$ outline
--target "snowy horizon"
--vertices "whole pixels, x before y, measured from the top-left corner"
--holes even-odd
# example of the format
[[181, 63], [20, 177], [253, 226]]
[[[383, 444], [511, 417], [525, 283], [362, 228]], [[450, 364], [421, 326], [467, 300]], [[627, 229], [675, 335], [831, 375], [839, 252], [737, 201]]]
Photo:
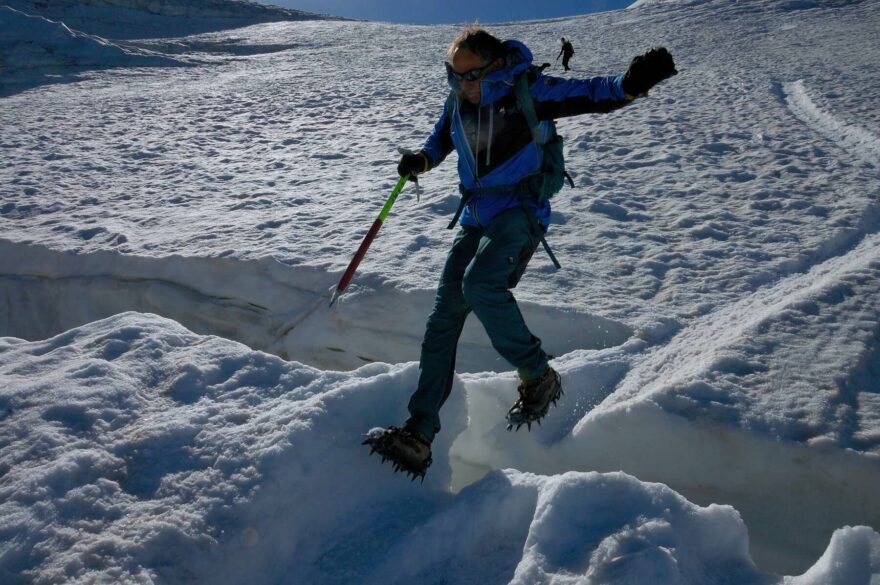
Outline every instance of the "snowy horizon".
[[477, 2], [461, 0], [428, 0], [417, 3], [400, 0], [277, 0], [263, 3], [289, 6], [308, 11], [319, 12], [377, 22], [429, 25], [479, 22], [483, 24], [518, 21], [547, 20], [626, 8], [634, 0], [591, 0], [587, 3], [580, 0], [558, 0], [552, 3], [540, 4], [523, 0], [481, 0]]
[[[396, 181], [397, 147], [419, 149], [444, 105], [444, 52], [458, 25], [415, 26], [312, 18], [246, 2], [164, 0], [161, 15], [139, 0], [44, 3], [0, 1], [0, 583], [485, 583], [875, 585], [880, 579], [880, 130], [876, 0], [789, 2], [785, 0], [639, 0], [628, 10], [488, 27], [497, 36], [525, 41], [551, 76], [622, 73], [634, 55], [659, 44], [670, 48], [681, 73], [619, 112], [559, 120], [574, 185], [555, 196], [548, 240], [563, 266], [558, 272], [539, 250], [515, 292], [526, 320], [553, 356], [567, 393], [540, 427], [509, 434], [503, 417], [516, 395], [516, 374], [496, 354], [475, 318], [469, 320], [460, 344], [456, 378], [424, 484], [394, 474], [359, 443], [369, 428], [402, 423], [418, 374], [419, 344], [452, 233], [444, 228], [458, 204], [454, 155], [402, 193], [346, 292], [331, 310], [328, 296]], [[578, 48], [569, 75], [554, 63], [562, 27]]]
[[[315, 13], [247, 0], [109, 0], [56, 0], [49, 2], [38, 0], [4, 0], [1, 5], [33, 17], [46, 19], [61, 23], [78, 32], [114, 40], [176, 37], [248, 26], [259, 23], [291, 21], [328, 20], [346, 20], [342, 17]], [[31, 36], [31, 41], [47, 40], [45, 35]], [[7, 35], [24, 32], [9, 28]]]

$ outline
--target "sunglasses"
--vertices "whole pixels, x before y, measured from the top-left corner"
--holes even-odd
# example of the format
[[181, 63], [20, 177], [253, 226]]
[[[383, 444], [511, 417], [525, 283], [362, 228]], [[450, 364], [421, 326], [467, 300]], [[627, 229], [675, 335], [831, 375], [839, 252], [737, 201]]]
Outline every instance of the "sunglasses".
[[481, 79], [493, 64], [491, 62], [481, 67], [472, 69], [463, 73], [459, 73], [455, 71], [450, 63], [445, 62], [446, 69], [448, 77], [458, 82], [466, 81], [471, 82], [476, 81]]

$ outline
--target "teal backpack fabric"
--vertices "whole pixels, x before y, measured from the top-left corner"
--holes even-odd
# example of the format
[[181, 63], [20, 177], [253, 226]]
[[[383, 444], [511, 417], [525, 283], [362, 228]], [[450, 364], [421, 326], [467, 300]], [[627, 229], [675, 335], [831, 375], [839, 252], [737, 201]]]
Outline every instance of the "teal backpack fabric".
[[[541, 167], [538, 172], [525, 176], [516, 185], [503, 185], [465, 189], [460, 185], [462, 198], [459, 206], [448, 227], [450, 230], [455, 226], [462, 211], [471, 197], [505, 193], [516, 192], [528, 216], [538, 231], [540, 242], [554, 265], [558, 270], [561, 266], [543, 235], [546, 229], [537, 218], [527, 200], [534, 199], [540, 203], [550, 198], [562, 189], [566, 181], [574, 188], [572, 178], [565, 169], [563, 146], [563, 138], [556, 133], [554, 121], [550, 123], [550, 131], [544, 135], [541, 130], [528, 84], [527, 72], [517, 74], [514, 80], [514, 93], [519, 107], [527, 121], [533, 139], [541, 154]], [[451, 115], [456, 93], [451, 92], [446, 103], [447, 114]]]
[[553, 133], [545, 140], [541, 134], [532, 96], [529, 90], [526, 74], [520, 74], [515, 81], [514, 90], [518, 104], [524, 115], [532, 132], [533, 139], [540, 147], [542, 154], [542, 163], [540, 172], [524, 178], [521, 183], [520, 189], [529, 193], [540, 201], [550, 198], [561, 190], [567, 180], [573, 188], [573, 181], [565, 169], [565, 165], [563, 149], [563, 138], [555, 133], [555, 123], [552, 124]]

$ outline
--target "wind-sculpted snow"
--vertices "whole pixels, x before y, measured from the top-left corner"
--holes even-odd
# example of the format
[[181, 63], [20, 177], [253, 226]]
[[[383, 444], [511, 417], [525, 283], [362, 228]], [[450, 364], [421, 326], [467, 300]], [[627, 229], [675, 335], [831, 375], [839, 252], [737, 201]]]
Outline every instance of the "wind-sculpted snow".
[[[416, 365], [369, 365], [348, 373], [321, 371], [251, 350], [221, 338], [197, 336], [168, 319], [128, 312], [36, 343], [0, 337], [0, 461], [5, 479], [0, 487], [0, 528], [7, 543], [0, 564], [4, 582], [318, 583], [394, 584], [437, 579], [450, 583], [714, 583], [776, 583], [779, 579], [760, 572], [749, 558], [747, 532], [737, 512], [728, 506], [697, 507], [662, 484], [645, 483], [623, 473], [570, 473], [543, 477], [511, 470], [494, 472], [456, 495], [450, 493], [449, 439], [466, 426], [463, 392], [454, 392], [447, 407], [447, 434], [435, 444], [435, 462], [424, 484], [407, 483], [367, 457], [359, 443], [362, 430], [404, 413], [403, 405], [417, 374]], [[832, 583], [840, 575], [868, 575], [879, 571], [880, 535], [866, 528], [840, 530], [810, 576], [787, 582], [806, 584]]]
[[837, 142], [855, 156], [868, 162], [880, 169], [880, 138], [854, 124], [847, 123], [837, 119], [832, 115], [819, 109], [812, 101], [802, 81], [797, 81], [784, 85], [786, 102], [795, 114], [803, 121], [814, 128], [828, 139]]
[[15, 85], [31, 83], [46, 75], [73, 74], [86, 69], [117, 67], [147, 67], [180, 65], [180, 62], [165, 56], [138, 49], [119, 46], [104, 39], [72, 30], [63, 23], [25, 14], [7, 6], [0, 6], [0, 96]]
[[53, 0], [48, 2], [37, 0], [4, 0], [4, 4], [25, 13], [63, 22], [72, 28], [91, 34], [113, 39], [125, 39], [181, 36], [246, 26], [262, 22], [293, 21], [335, 19], [333, 17], [254, 2], [234, 0]]
[[835, 446], [880, 455], [880, 436], [876, 428], [879, 412], [872, 406], [880, 381], [873, 367], [877, 350], [880, 317], [874, 309], [880, 302], [880, 235], [874, 233], [849, 253], [817, 266], [805, 274], [785, 279], [719, 311], [694, 320], [670, 342], [646, 354], [645, 359], [619, 385], [602, 409], [626, 408], [630, 401], [653, 400], [668, 411], [739, 426], [791, 441], [802, 441], [826, 447]]

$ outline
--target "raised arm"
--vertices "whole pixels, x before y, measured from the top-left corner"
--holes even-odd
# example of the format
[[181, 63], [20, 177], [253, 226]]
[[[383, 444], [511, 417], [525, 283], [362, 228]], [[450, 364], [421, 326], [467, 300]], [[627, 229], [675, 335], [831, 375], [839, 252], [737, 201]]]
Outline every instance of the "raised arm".
[[626, 73], [618, 76], [599, 76], [581, 80], [542, 76], [538, 76], [530, 88], [533, 97], [536, 103], [536, 112], [539, 119], [552, 119], [589, 113], [606, 113], [622, 107], [636, 97], [645, 95], [653, 86], [677, 73], [673, 59], [667, 49], [660, 47], [634, 58]]

